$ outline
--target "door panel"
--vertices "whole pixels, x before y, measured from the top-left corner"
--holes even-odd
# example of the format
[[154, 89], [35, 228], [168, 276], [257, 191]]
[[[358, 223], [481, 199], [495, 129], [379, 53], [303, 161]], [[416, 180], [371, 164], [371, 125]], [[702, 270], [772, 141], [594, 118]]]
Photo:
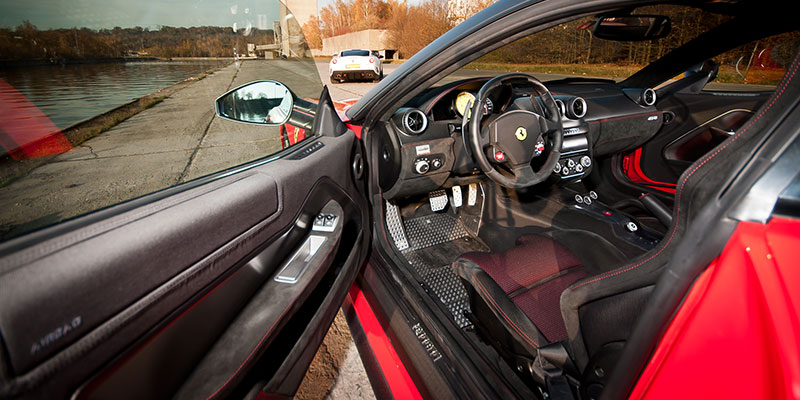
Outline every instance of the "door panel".
[[705, 154], [724, 141], [745, 123], [753, 114], [751, 110], [733, 109], [704, 123], [668, 144], [664, 150], [664, 158], [677, 172], [681, 172]]
[[715, 92], [703, 91], [698, 93], [688, 92], [671, 93], [658, 101], [657, 108], [665, 113], [664, 125], [656, 136], [634, 152], [622, 157], [623, 174], [633, 181], [647, 186], [647, 190], [654, 189], [670, 193], [674, 192], [674, 186], [683, 171], [697, 159], [727, 138], [727, 132], [737, 129], [748, 120], [753, 110], [757, 109], [770, 96], [772, 92]]
[[[0, 247], [0, 326], [4, 347], [1, 397], [18, 394], [33, 398], [69, 397], [79, 388], [78, 398], [151, 398], [177, 395], [191, 397], [227, 394], [241, 389], [240, 382], [267, 382], [280, 366], [280, 362], [305, 351], [283, 351], [278, 358], [272, 343], [290, 332], [294, 341], [307, 329], [325, 331], [362, 262], [368, 234], [366, 204], [351, 175], [350, 160], [360, 147], [351, 131], [337, 137], [319, 136], [282, 158], [269, 162], [260, 162], [204, 180], [187, 188], [178, 187], [125, 204], [79, 219], [65, 227], [57, 226], [36, 234], [50, 239], [35, 241], [22, 237]], [[316, 254], [301, 254], [303, 271], [293, 284], [273, 279], [312, 234]], [[320, 213], [339, 216], [333, 231], [313, 231], [313, 221]], [[314, 336], [303, 343], [303, 347], [316, 349], [323, 338]], [[264, 358], [278, 364], [270, 369], [261, 365]]]

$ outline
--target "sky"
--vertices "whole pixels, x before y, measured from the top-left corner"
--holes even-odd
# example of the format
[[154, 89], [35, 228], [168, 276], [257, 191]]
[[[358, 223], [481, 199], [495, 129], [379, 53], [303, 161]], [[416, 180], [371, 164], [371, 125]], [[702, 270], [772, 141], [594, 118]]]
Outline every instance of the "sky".
[[138, 26], [154, 29], [160, 26], [188, 27], [195, 26], [232, 26], [235, 22], [240, 29], [249, 23], [258, 29], [259, 21], [268, 23], [265, 29], [272, 29], [272, 22], [279, 19], [278, 0], [0, 0], [0, 27], [16, 27], [27, 19], [41, 30], [60, 28], [85, 27], [93, 29], [110, 29], [118, 26], [124, 28]]

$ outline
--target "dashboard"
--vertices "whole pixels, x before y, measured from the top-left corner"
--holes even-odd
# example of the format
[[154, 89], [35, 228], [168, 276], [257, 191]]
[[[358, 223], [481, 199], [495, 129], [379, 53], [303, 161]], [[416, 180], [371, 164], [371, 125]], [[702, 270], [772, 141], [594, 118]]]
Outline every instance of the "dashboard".
[[[464, 136], [470, 119], [470, 105], [474, 104], [478, 92], [490, 77], [463, 80], [427, 89], [413, 98], [395, 112], [391, 118], [380, 126], [379, 182], [386, 198], [423, 194], [444, 187], [449, 179], [481, 174]], [[609, 80], [565, 80], [544, 82], [556, 101], [564, 131], [559, 160], [546, 184], [558, 184], [582, 179], [591, 173], [596, 159], [635, 148], [654, 136], [663, 124], [663, 115], [655, 107], [655, 92], [651, 89], [633, 89], [623, 88]], [[482, 124], [487, 124], [502, 113], [517, 109], [524, 103], [538, 114], [545, 115], [546, 110], [530, 84], [525, 82], [513, 82], [499, 87], [489, 93], [483, 104]], [[491, 159], [497, 169], [503, 170], [503, 161]], [[539, 162], [534, 157], [532, 166]]]

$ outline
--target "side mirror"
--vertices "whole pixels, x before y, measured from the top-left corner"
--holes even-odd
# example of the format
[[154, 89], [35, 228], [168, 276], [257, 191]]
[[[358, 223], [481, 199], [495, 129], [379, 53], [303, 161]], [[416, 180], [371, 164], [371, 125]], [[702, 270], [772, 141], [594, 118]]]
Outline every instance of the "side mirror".
[[235, 121], [263, 125], [282, 125], [288, 121], [292, 112], [295, 99], [293, 93], [282, 83], [275, 81], [257, 81], [243, 85], [224, 94], [216, 99], [216, 114], [223, 118]]
[[657, 15], [629, 15], [625, 16], [608, 16], [600, 17], [593, 27], [592, 34], [596, 37], [603, 39], [617, 41], [640, 41], [660, 39], [668, 35], [671, 29], [671, 24], [670, 20], [667, 16]]

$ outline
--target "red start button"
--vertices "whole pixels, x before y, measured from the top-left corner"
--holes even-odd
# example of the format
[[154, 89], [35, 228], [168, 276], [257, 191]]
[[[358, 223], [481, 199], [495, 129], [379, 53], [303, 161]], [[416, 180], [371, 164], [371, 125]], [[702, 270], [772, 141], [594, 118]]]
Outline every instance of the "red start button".
[[504, 161], [504, 159], [505, 157], [503, 152], [502, 151], [498, 151], [495, 153], [495, 157], [496, 161], [500, 162]]

